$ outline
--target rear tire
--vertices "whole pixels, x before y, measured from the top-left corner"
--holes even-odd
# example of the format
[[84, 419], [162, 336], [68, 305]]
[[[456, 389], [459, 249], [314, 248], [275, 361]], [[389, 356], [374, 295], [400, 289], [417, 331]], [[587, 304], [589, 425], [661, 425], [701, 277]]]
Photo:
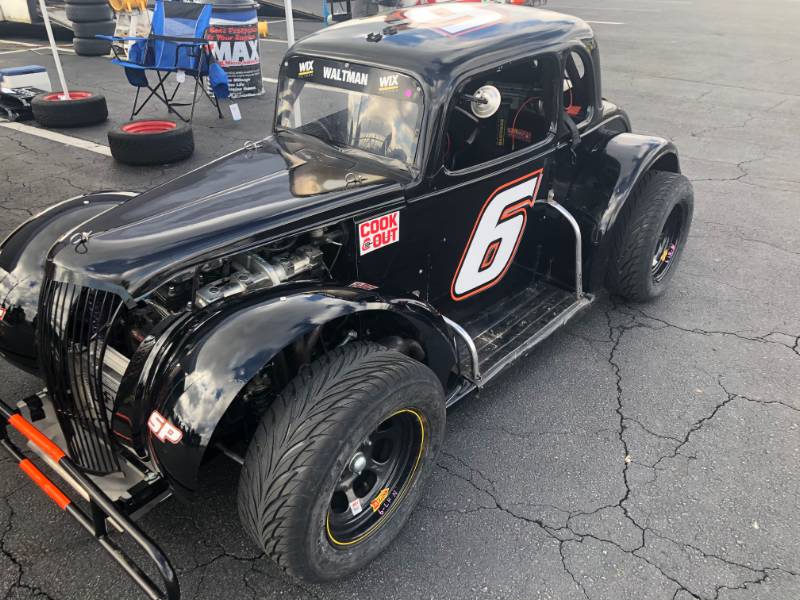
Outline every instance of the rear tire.
[[60, 128], [77, 127], [97, 124], [106, 120], [108, 115], [106, 101], [104, 96], [90, 92], [70, 90], [70, 100], [59, 100], [59, 92], [41, 94], [33, 98], [31, 103], [34, 119], [43, 126]]
[[607, 276], [607, 286], [611, 292], [635, 302], [644, 302], [654, 299], [664, 292], [674, 274], [686, 243], [692, 220], [694, 202], [692, 187], [688, 179], [680, 174], [651, 170], [641, 178], [622, 210], [617, 222], [613, 240], [612, 253]]
[[[311, 582], [329, 581], [351, 574], [378, 556], [395, 539], [419, 499], [427, 476], [432, 470], [444, 435], [445, 401], [441, 383], [428, 367], [398, 352], [372, 344], [354, 343], [325, 355], [302, 372], [277, 397], [264, 416], [248, 449], [239, 483], [238, 508], [241, 522], [252, 539], [284, 570], [295, 577]], [[363, 458], [366, 467], [354, 471], [354, 462]]]
[[185, 123], [168, 120], [157, 120], [141, 119], [122, 124], [109, 130], [108, 135], [109, 146], [113, 157], [118, 161], [125, 164], [138, 166], [149, 165], [159, 165], [176, 162], [190, 157], [194, 150], [193, 132], [191, 126]]

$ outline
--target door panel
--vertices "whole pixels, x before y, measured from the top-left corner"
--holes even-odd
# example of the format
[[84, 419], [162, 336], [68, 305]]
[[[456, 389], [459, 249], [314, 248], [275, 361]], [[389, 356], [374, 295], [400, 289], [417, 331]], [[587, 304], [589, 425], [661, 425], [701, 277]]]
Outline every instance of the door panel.
[[487, 304], [496, 302], [530, 285], [535, 275], [537, 239], [529, 234], [528, 226], [532, 212], [540, 210], [533, 201], [542, 198], [546, 185], [548, 156], [540, 156], [533, 159], [519, 162], [517, 166], [455, 184], [411, 202], [406, 210], [405, 223], [409, 231], [419, 231], [417, 242], [428, 245], [430, 261], [430, 278], [428, 286], [428, 301], [455, 320], [465, 320]]

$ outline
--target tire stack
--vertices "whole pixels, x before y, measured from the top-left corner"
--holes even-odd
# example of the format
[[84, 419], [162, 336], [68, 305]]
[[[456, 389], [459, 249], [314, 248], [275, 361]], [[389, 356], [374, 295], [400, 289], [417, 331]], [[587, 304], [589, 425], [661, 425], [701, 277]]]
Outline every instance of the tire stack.
[[98, 35], [113, 35], [116, 27], [113, 11], [105, 0], [66, 0], [66, 18], [72, 22], [74, 31], [73, 46], [76, 54], [83, 56], [96, 56], [105, 55], [110, 52], [111, 42], [94, 38]]

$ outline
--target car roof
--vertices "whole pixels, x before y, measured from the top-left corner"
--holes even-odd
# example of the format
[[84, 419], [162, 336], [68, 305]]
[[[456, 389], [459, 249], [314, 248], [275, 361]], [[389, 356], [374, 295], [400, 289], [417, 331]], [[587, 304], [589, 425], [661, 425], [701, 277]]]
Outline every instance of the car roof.
[[289, 51], [289, 55], [311, 55], [397, 69], [416, 76], [419, 80], [435, 89], [438, 84], [448, 84], [465, 72], [542, 52], [558, 50], [575, 41], [593, 37], [592, 29], [581, 19], [552, 11], [523, 6], [466, 2], [449, 2], [403, 8], [378, 16], [352, 20], [323, 29], [297, 42]]

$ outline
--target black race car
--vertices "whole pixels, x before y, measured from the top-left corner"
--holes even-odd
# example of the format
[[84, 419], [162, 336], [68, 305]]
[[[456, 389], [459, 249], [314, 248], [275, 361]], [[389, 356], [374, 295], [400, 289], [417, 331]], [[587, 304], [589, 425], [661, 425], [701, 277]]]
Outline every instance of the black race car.
[[[175, 573], [160, 550], [132, 521], [168, 495], [203, 499], [207, 462], [216, 457], [241, 464], [237, 504], [244, 530], [284, 571], [308, 581], [332, 580], [364, 566], [392, 542], [416, 504], [442, 444], [446, 408], [482, 386], [589, 305], [602, 288], [637, 302], [661, 295], [674, 273], [692, 221], [693, 195], [672, 144], [663, 138], [632, 134], [627, 114], [601, 96], [598, 46], [591, 28], [579, 19], [524, 6], [456, 3], [413, 7], [324, 29], [291, 46], [281, 65], [273, 135], [147, 192], [101, 192], [61, 202], [21, 226], [1, 245], [0, 347], [7, 360], [42, 377], [47, 391], [0, 406], [5, 429], [16, 429], [62, 483], [56, 486], [3, 434], [2, 445], [57, 504], [79, 520], [152, 598], [179, 596]], [[114, 545], [117, 530], [130, 534], [153, 560], [164, 579], [160, 587]]]

